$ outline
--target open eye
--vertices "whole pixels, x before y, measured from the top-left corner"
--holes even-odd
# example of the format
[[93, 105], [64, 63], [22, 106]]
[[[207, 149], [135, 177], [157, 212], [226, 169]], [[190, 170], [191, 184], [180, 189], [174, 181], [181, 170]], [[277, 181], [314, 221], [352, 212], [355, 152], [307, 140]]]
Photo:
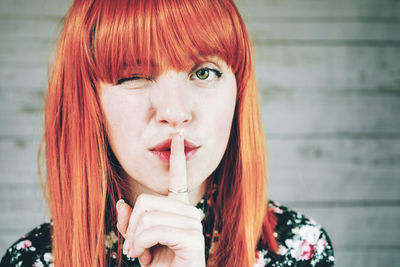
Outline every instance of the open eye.
[[196, 79], [204, 81], [211, 81], [220, 78], [222, 74], [221, 72], [215, 69], [207, 68], [202, 68], [195, 71], [195, 73], [191, 75], [191, 79]]

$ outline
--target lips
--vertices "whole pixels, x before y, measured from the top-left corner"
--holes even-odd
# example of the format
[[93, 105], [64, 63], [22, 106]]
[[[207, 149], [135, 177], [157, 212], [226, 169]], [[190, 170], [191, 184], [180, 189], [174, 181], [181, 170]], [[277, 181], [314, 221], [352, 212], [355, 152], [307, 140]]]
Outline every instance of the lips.
[[[161, 160], [165, 162], [169, 162], [169, 160], [171, 152], [171, 147], [172, 139], [168, 139], [164, 141], [151, 148], [150, 151], [157, 156]], [[186, 140], [184, 142], [184, 147], [186, 160], [189, 160], [197, 151], [200, 146], [197, 146]]]

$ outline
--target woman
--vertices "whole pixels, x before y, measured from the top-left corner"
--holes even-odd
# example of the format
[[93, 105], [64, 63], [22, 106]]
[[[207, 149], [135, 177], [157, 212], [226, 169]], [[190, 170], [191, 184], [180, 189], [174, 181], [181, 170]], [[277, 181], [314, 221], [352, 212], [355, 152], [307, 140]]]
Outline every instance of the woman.
[[20, 239], [6, 253], [1, 264], [15, 266], [49, 265], [64, 266], [282, 266], [298, 264], [302, 266], [333, 266], [333, 253], [329, 238], [319, 225], [299, 214], [266, 199], [266, 169], [265, 154], [249, 38], [243, 21], [231, 0], [211, 1], [157, 0], [151, 1], [75, 0], [67, 16], [49, 82], [45, 113], [45, 133], [47, 178], [44, 192], [50, 208], [52, 221], [40, 226]]

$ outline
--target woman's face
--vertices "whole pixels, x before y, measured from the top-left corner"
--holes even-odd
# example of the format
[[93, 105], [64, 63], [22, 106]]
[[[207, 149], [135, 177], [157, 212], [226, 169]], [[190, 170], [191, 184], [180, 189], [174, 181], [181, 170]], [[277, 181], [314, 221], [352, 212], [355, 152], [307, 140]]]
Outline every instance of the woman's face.
[[151, 78], [134, 75], [130, 77], [124, 77], [116, 84], [101, 84], [101, 98], [103, 110], [106, 116], [108, 136], [112, 150], [123, 168], [126, 178], [132, 178], [136, 186], [140, 191], [167, 195], [168, 191], [169, 163], [169, 154], [170, 140], [177, 131], [182, 129], [185, 140], [185, 147], [187, 174], [189, 190], [196, 191], [216, 168], [220, 162], [225, 151], [229, 137], [236, 100], [236, 83], [235, 76], [225, 62], [216, 58], [206, 59], [202, 65], [193, 65], [193, 70], [189, 72], [182, 72], [168, 71]]

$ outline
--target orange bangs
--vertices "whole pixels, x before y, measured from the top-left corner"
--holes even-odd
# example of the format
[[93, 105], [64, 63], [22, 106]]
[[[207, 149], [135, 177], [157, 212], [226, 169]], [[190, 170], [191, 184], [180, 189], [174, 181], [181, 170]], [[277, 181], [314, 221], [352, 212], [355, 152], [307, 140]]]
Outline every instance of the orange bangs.
[[246, 33], [235, 6], [228, 1], [213, 1], [195, 0], [187, 1], [177, 0], [171, 1], [161, 0], [147, 1], [110, 0], [106, 1], [93, 1], [86, 14], [86, 24], [82, 29], [86, 31], [85, 36], [89, 66], [93, 80], [115, 83], [122, 78], [134, 74], [153, 75], [169, 69], [180, 71], [188, 71], [193, 63], [200, 64], [204, 58], [211, 56], [217, 56], [226, 62], [238, 79], [243, 81], [246, 66], [250, 63], [249, 56], [246, 52], [245, 43], [241, 41]]

